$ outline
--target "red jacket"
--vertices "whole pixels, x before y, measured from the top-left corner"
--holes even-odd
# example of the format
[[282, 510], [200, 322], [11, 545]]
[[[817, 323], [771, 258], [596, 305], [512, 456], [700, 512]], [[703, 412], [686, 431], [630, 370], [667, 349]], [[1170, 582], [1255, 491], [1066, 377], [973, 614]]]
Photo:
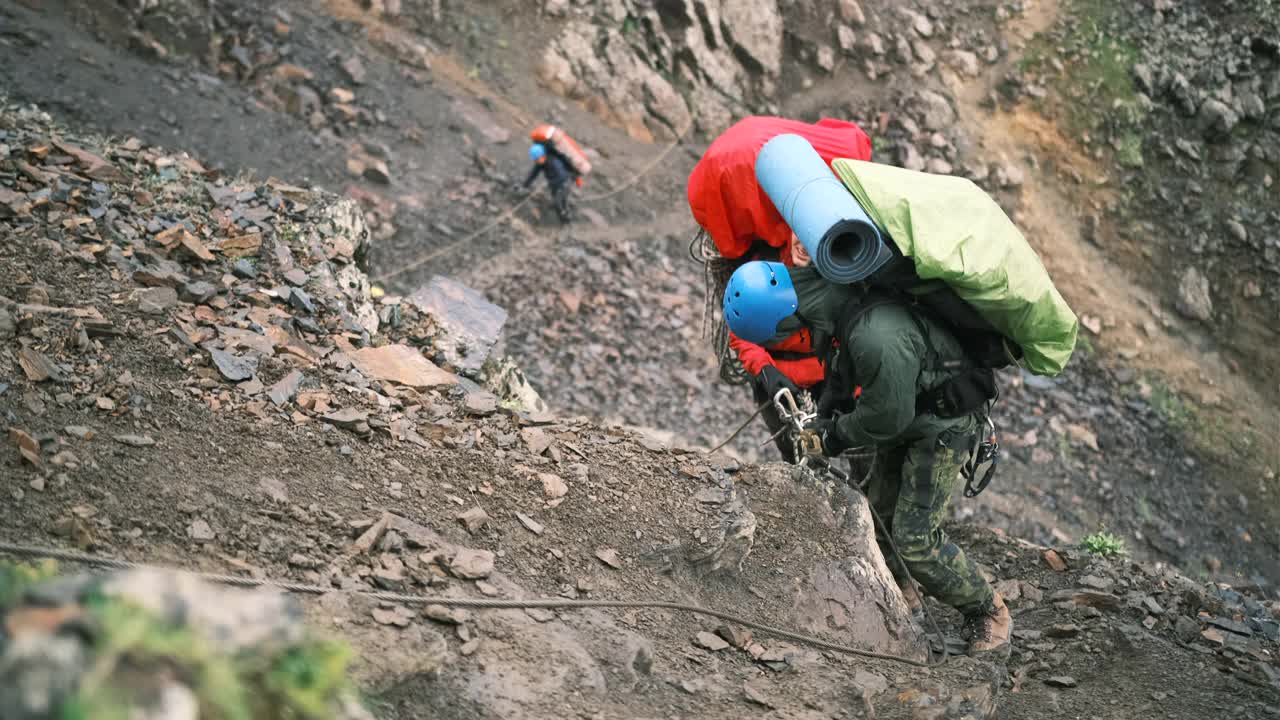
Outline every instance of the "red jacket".
[[774, 346], [767, 348], [746, 341], [730, 333], [730, 346], [737, 354], [746, 370], [753, 375], [758, 375], [765, 366], [772, 365], [801, 388], [810, 388], [823, 380], [825, 376], [824, 368], [817, 357], [789, 358], [783, 353], [808, 354], [813, 352], [811, 334], [807, 329], [803, 329]]

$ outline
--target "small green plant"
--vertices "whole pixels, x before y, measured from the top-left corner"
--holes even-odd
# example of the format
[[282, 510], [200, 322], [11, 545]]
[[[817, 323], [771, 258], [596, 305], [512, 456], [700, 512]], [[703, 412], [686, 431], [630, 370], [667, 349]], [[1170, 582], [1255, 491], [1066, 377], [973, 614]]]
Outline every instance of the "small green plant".
[[[343, 642], [311, 636], [287, 647], [269, 647], [267, 652], [232, 654], [223, 653], [193, 629], [164, 622], [150, 612], [130, 602], [94, 591], [83, 597], [83, 607], [94, 631], [93, 658], [74, 693], [62, 701], [58, 716], [63, 720], [129, 720], [131, 711], [150, 686], [130, 681], [158, 671], [178, 676], [194, 692], [202, 714], [225, 720], [256, 720], [260, 718], [291, 718], [295, 720], [320, 720], [333, 716], [332, 709], [345, 698], [356, 698], [356, 689], [347, 672], [353, 651]], [[56, 562], [45, 561], [35, 564], [0, 562], [0, 610], [20, 601], [26, 589], [58, 574]]]
[[636, 20], [633, 16], [629, 15], [624, 18], [621, 28], [621, 31], [624, 35], [629, 34], [638, 29], [638, 24]]
[[1073, 457], [1073, 449], [1069, 437], [1064, 433], [1057, 436], [1056, 444], [1056, 448], [1059, 458], [1065, 462], [1070, 461]]
[[1096, 349], [1090, 337], [1082, 332], [1077, 335], [1076, 351], [1080, 353], [1086, 359], [1095, 357], [1097, 353]]
[[1142, 136], [1136, 132], [1129, 132], [1120, 138], [1116, 155], [1117, 162], [1124, 167], [1131, 168], [1138, 168], [1144, 166], [1144, 160], [1142, 150]]
[[1106, 531], [1098, 531], [1083, 538], [1081, 545], [1089, 553], [1102, 557], [1115, 557], [1128, 554], [1123, 539]]
[[0, 610], [18, 601], [27, 588], [57, 574], [57, 564], [50, 560], [45, 560], [36, 564], [20, 563], [0, 563]]
[[1197, 418], [1194, 408], [1184, 399], [1180, 393], [1161, 377], [1152, 375], [1147, 379], [1151, 389], [1151, 395], [1148, 402], [1160, 417], [1172, 428], [1177, 431], [1189, 431], [1195, 426]]

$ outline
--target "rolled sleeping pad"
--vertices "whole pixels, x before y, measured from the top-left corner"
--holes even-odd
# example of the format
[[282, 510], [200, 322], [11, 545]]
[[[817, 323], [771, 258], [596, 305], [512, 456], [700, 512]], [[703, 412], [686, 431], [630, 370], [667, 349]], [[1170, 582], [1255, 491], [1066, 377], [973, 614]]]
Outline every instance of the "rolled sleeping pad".
[[796, 134], [784, 134], [773, 138], [763, 146], [756, 159], [755, 171], [758, 182], [807, 251], [818, 272], [831, 282], [846, 284], [864, 281], [893, 258], [893, 252], [886, 244], [878, 229], [854, 197], [833, 173], [807, 140]]

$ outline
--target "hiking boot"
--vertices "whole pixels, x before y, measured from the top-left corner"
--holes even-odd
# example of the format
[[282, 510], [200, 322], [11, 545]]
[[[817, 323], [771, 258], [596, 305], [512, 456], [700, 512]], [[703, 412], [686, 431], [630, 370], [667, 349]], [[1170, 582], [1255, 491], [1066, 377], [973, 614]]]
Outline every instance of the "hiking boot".
[[990, 606], [966, 616], [962, 635], [968, 642], [968, 655], [973, 656], [987, 656], [1008, 657], [1011, 650], [1010, 637], [1012, 626], [1011, 616], [999, 593], [995, 593]]

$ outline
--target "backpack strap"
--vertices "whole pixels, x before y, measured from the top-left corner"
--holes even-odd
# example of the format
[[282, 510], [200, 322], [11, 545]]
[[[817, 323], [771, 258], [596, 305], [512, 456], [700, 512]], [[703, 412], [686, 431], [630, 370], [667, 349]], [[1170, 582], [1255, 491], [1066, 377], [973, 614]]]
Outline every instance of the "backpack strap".
[[959, 417], [973, 413], [997, 397], [994, 371], [975, 362], [966, 353], [958, 361], [943, 361], [935, 346], [924, 318], [929, 317], [936, 325], [947, 327], [925, 307], [906, 297], [896, 297], [891, 295], [862, 303], [855, 311], [841, 318], [837, 325], [836, 337], [826, 339], [825, 344], [814, 346], [823, 348], [828, 381], [819, 404], [819, 415], [828, 415], [851, 398], [855, 382], [852, 358], [846, 350], [835, 343], [836, 338], [849, 338], [854, 327], [867, 313], [878, 307], [895, 304], [904, 307], [921, 335], [926, 347], [926, 357], [921, 370], [952, 371], [953, 375], [936, 386], [917, 395], [915, 405], [917, 414], [931, 413], [943, 418]]
[[814, 333], [813, 347], [819, 348], [819, 356], [826, 373], [826, 380], [821, 398], [818, 403], [818, 412], [820, 416], [827, 417], [852, 400], [855, 384], [852, 359], [847, 349], [836, 343], [838, 339], [848, 337], [852, 329], [862, 317], [875, 308], [895, 303], [894, 298], [882, 297], [867, 302], [865, 296], [854, 312], [844, 315], [837, 321], [835, 334], [830, 335]]

